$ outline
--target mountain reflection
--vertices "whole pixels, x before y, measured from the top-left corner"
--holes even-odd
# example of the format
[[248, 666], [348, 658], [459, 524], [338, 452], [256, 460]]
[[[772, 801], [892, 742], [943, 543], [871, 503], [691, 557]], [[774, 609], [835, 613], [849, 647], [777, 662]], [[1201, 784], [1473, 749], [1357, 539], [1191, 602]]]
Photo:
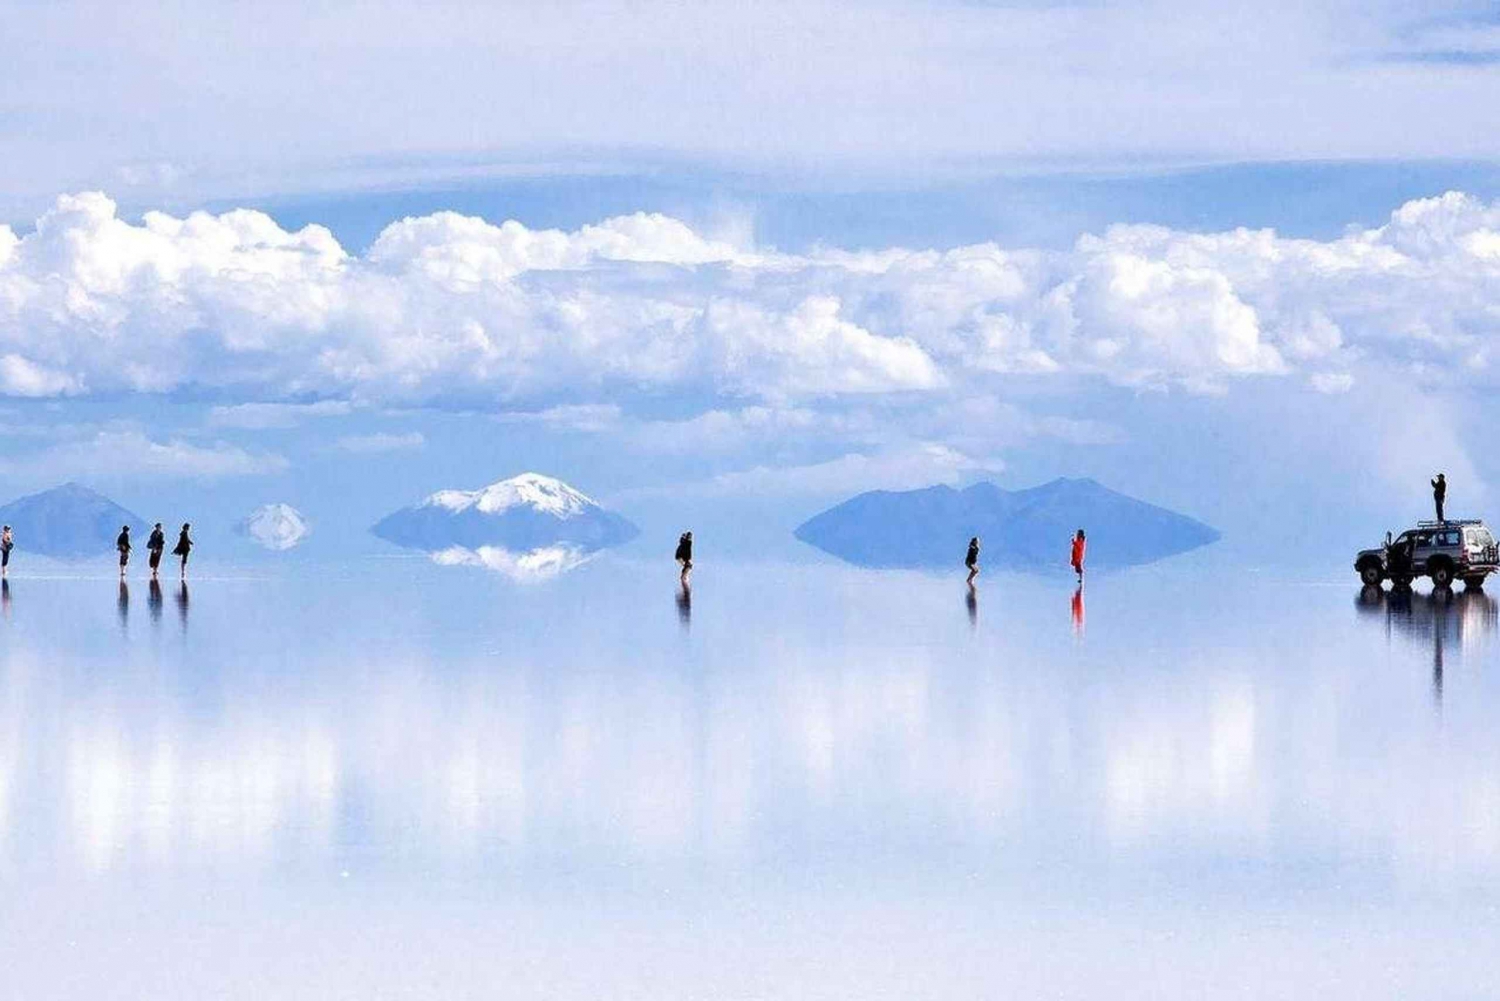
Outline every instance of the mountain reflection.
[[570, 544], [560, 544], [520, 552], [496, 546], [484, 546], [474, 549], [456, 546], [430, 553], [432, 560], [439, 565], [476, 567], [500, 574], [518, 582], [536, 582], [556, 577], [576, 569], [593, 559], [602, 549]]
[[[1366, 860], [1425, 874], [1434, 863], [1500, 883], [1500, 812], [1493, 810], [1495, 741], [1483, 698], [1466, 699], [1442, 718], [1393, 694], [1412, 682], [1410, 671], [1372, 672], [1359, 644], [1318, 647], [1348, 599], [1340, 589], [1287, 607], [1282, 593], [1250, 595], [1279, 619], [1205, 615], [1191, 593], [1109, 592], [1118, 643], [1074, 643], [1060, 615], [1077, 591], [988, 584], [986, 596], [1008, 627], [970, 632], [951, 581], [869, 580], [845, 571], [715, 571], [712, 606], [734, 614], [700, 615], [685, 645], [661, 587], [639, 588], [610, 564], [580, 578], [576, 604], [536, 590], [502, 603], [451, 574], [328, 582], [329, 603], [309, 603], [298, 589], [202, 582], [211, 595], [183, 643], [136, 644], [124, 660], [69, 618], [30, 618], [0, 646], [0, 863], [107, 871], [145, 865], [177, 870], [206, 862], [253, 868], [360, 854], [363, 866], [428, 871], [430, 862], [611, 868], [637, 860], [739, 870], [767, 859], [832, 858], [870, 869], [941, 857], [981, 868], [1001, 853], [1016, 864], [1148, 866], [1161, 859], [1270, 858], [1301, 880], [1310, 860]], [[1496, 603], [1481, 594], [1360, 596], [1360, 608], [1396, 633], [1430, 644], [1450, 661], [1496, 632]], [[56, 603], [98, 586], [49, 584]], [[1395, 656], [1425, 664], [1429, 653], [1392, 645]], [[1412, 839], [1411, 816], [1436, 833]], [[95, 604], [98, 626], [115, 617]]]

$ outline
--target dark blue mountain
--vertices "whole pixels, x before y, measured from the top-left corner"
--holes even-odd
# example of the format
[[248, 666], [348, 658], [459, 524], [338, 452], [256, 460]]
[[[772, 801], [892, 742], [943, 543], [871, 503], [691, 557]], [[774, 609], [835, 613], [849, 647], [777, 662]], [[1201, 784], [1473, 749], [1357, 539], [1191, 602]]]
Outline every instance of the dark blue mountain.
[[20, 498], [0, 508], [0, 522], [12, 527], [18, 557], [28, 552], [59, 558], [81, 558], [112, 554], [121, 526], [129, 524], [137, 547], [144, 546], [149, 529], [141, 518], [88, 488], [72, 482]]
[[915, 568], [961, 565], [970, 536], [981, 537], [981, 564], [1022, 568], [1066, 567], [1071, 536], [1081, 526], [1088, 536], [1088, 564], [1099, 567], [1141, 565], [1217, 541], [1219, 532], [1191, 518], [1108, 489], [1092, 479], [1058, 479], [1034, 488], [1012, 492], [984, 482], [959, 490], [943, 485], [905, 492], [875, 491], [856, 496], [808, 520], [795, 531], [796, 538], [858, 566]]

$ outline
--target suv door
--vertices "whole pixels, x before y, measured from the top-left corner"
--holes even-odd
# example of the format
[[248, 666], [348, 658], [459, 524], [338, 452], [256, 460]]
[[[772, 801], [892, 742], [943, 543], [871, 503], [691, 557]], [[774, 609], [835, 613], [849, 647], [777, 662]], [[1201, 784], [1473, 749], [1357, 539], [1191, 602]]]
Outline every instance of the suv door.
[[1413, 540], [1412, 571], [1418, 575], [1425, 574], [1427, 561], [1433, 553], [1433, 537], [1431, 533], [1414, 533]]

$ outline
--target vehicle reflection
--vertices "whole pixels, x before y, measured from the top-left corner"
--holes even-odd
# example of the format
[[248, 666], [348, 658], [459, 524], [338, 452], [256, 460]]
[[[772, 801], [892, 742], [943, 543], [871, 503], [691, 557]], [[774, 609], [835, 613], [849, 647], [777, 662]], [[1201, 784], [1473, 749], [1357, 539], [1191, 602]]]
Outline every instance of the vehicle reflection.
[[1361, 614], [1384, 621], [1388, 636], [1395, 632], [1417, 642], [1430, 642], [1432, 649], [1432, 672], [1434, 697], [1440, 701], [1443, 693], [1445, 659], [1456, 651], [1462, 655], [1477, 654], [1500, 622], [1500, 602], [1483, 591], [1471, 589], [1460, 590], [1436, 589], [1428, 593], [1420, 593], [1407, 589], [1398, 589], [1388, 592], [1381, 588], [1367, 586], [1360, 591], [1356, 604]]

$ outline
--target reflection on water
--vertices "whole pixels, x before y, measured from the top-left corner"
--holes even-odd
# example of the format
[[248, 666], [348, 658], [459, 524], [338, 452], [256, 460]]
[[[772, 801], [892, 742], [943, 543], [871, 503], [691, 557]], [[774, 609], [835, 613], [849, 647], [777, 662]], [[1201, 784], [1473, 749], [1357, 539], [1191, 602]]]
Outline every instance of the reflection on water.
[[154, 577], [149, 580], [148, 591], [148, 607], [150, 618], [153, 624], [159, 623], [162, 615], [163, 603], [163, 593], [158, 579]]
[[537, 582], [553, 578], [576, 569], [593, 559], [602, 550], [571, 544], [560, 544], [519, 552], [496, 546], [484, 546], [474, 549], [454, 546], [430, 554], [433, 561], [439, 565], [479, 567], [502, 575], [517, 582]]
[[681, 625], [685, 630], [691, 625], [691, 586], [684, 576], [680, 581], [679, 588], [676, 594], [676, 605]]
[[181, 626], [185, 633], [188, 623], [189, 601], [189, 590], [186, 580], [181, 580], [175, 599]]
[[[32, 581], [0, 648], [0, 863], [9, 893], [66, 894], [90, 905], [48, 931], [74, 955], [97, 952], [141, 906], [93, 903], [109, 888], [184, 887], [163, 913], [215, 896], [246, 902], [245, 923], [261, 930], [301, 920], [306, 882], [332, 872], [362, 935], [428, 901], [451, 923], [407, 930], [433, 941], [468, 922], [560, 929], [546, 951], [517, 962], [577, 964], [566, 900], [614, 935], [679, 958], [736, 930], [679, 902], [696, 887], [737, 914], [807, 913], [854, 928], [883, 914], [965, 915], [963, 922], [912, 920], [960, 937], [973, 963], [1002, 962], [1006, 951], [981, 947], [1074, 908], [1087, 917], [1061, 927], [1051, 965], [1129, 933], [1140, 913], [1170, 898], [1222, 936], [1265, 920], [1307, 920], [1315, 961], [1360, 977], [1380, 936], [1359, 935], [1377, 912], [1403, 932], [1415, 901], [1463, 918], [1472, 933], [1500, 931], [1500, 677], [1469, 668], [1491, 652], [1496, 606], [1481, 594], [1403, 601], [1361, 594], [1356, 615], [1345, 591], [1151, 577], [1097, 578], [1089, 643], [1074, 641], [1084, 619], [1082, 589], [992, 574], [985, 586], [1005, 622], [953, 615], [951, 579], [801, 567], [793, 571], [717, 568], [685, 644], [691, 593], [677, 591], [678, 621], [663, 613], [660, 581], [606, 561], [565, 589], [517, 587], [500, 578], [450, 573], [415, 562], [303, 588], [201, 581], [192, 632], [180, 643], [113, 643], [111, 610], [94, 582]], [[1178, 944], [1132, 995], [1109, 990], [1115, 972], [1059, 996], [1203, 996], [1202, 991], [1153, 989], [1174, 969], [1191, 981], [1223, 955]], [[873, 996], [892, 956], [922, 964], [895, 932], [873, 953], [855, 958], [857, 987], [825, 996]], [[1426, 696], [1429, 641], [1442, 651], [1450, 705], [1433, 714]], [[1444, 974], [1444, 957], [1381, 956], [1406, 971], [1397, 988]], [[1002, 977], [936, 996], [994, 997]], [[1246, 968], [1275, 964], [1281, 952], [1247, 947]], [[800, 962], [829, 964], [843, 954], [837, 942]], [[573, 996], [630, 995], [607, 981]], [[631, 932], [609, 923], [614, 913], [647, 923]], [[315, 943], [323, 929], [309, 919], [297, 926]], [[39, 978], [17, 996], [50, 996]], [[186, 626], [186, 584], [176, 600]]]
[[978, 608], [977, 589], [972, 581], [967, 584], [965, 601], [969, 622], [971, 629], [977, 628], [978, 620]]
[[121, 579], [118, 586], [117, 609], [121, 629], [128, 627], [129, 599], [129, 588], [125, 580]]
[[0, 578], [0, 611], [3, 611], [4, 617], [8, 619], [11, 611], [11, 597], [10, 582], [8, 578]]
[[1444, 683], [1445, 659], [1457, 650], [1476, 662], [1492, 643], [1500, 617], [1500, 603], [1484, 591], [1466, 588], [1461, 590], [1437, 589], [1424, 593], [1406, 589], [1385, 590], [1379, 587], [1364, 587], [1359, 593], [1356, 605], [1362, 614], [1384, 621], [1387, 631], [1431, 647], [1432, 693], [1441, 702]]

